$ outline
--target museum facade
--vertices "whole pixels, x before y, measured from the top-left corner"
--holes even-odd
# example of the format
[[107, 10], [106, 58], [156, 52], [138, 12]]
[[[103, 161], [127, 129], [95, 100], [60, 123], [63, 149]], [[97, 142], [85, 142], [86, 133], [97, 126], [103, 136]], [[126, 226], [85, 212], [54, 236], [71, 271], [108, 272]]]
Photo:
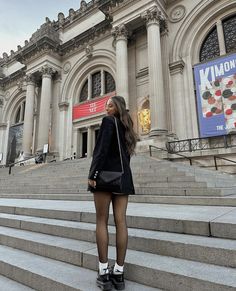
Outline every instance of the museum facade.
[[12, 162], [23, 152], [25, 157], [41, 152], [48, 145], [50, 155], [57, 157], [61, 160], [72, 156], [81, 157], [91, 156], [102, 118], [105, 114], [105, 104], [108, 98], [116, 94], [124, 97], [139, 137], [140, 148], [149, 144], [162, 144], [167, 141], [188, 139], [230, 134], [236, 126], [236, 51], [236, 2], [231, 0], [212, 1], [208, 0], [94, 0], [87, 3], [82, 0], [78, 10], [71, 8], [66, 16], [62, 13], [58, 13], [58, 20], [47, 19], [25, 44], [8, 53], [4, 53], [0, 61], [0, 166]]

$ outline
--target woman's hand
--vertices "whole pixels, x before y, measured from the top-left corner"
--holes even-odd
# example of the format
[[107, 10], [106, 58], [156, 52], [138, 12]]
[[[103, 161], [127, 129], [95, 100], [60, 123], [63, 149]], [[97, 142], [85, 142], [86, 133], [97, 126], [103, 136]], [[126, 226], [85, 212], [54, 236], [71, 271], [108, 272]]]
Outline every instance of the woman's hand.
[[94, 180], [90, 180], [89, 178], [88, 183], [91, 187], [96, 188], [96, 181]]

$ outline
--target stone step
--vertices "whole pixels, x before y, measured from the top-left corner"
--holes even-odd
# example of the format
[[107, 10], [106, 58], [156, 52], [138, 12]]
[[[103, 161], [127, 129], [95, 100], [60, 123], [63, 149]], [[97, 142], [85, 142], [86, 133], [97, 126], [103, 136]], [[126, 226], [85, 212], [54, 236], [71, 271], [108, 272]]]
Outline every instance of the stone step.
[[[86, 188], [87, 186], [87, 179], [86, 181], [73, 183], [73, 184], [69, 181], [62, 183], [63, 182], [54, 183], [47, 181], [48, 182], [42, 181], [41, 184], [38, 180], [37, 183], [23, 182], [17, 183], [17, 187], [26, 188], [43, 188], [47, 187], [47, 189], [71, 189]], [[148, 187], [165, 188], [180, 188], [185, 189], [190, 188], [206, 188], [206, 185], [207, 186], [205, 182], [179, 182], [181, 181], [175, 182], [146, 182], [140, 181], [137, 183], [136, 181], [135, 186], [136, 188], [143, 187]], [[2, 185], [2, 190], [15, 188], [16, 184], [13, 185], [9, 184], [4, 184], [6, 185]]]
[[[134, 181], [139, 181], [143, 183], [151, 182], [155, 181], [156, 182], [167, 182], [176, 183], [185, 182], [183, 183], [190, 182], [201, 182], [207, 183], [208, 186], [218, 187], [235, 186], [235, 181], [226, 177], [224, 178], [220, 178], [212, 176], [213, 177], [207, 177], [203, 175], [201, 176], [186, 175], [182, 173], [178, 173], [178, 175], [167, 175], [169, 174], [156, 175], [151, 173], [141, 174], [133, 174]], [[88, 174], [84, 174], [76, 175], [74, 176], [70, 175], [69, 177], [65, 175], [61, 177], [57, 176], [51, 177], [53, 176], [45, 175], [44, 177], [34, 176], [15, 177], [9, 176], [8, 179], [0, 177], [0, 185], [10, 185], [14, 183], [18, 185], [24, 184], [26, 185], [34, 183], [34, 184], [39, 183], [51, 184], [59, 184], [70, 183], [72, 182], [78, 184], [87, 182]]]
[[[218, 194], [223, 195], [229, 195], [236, 194], [236, 187], [231, 187], [226, 183], [218, 181], [218, 182], [207, 183], [205, 182], [187, 182], [183, 181], [169, 182], [158, 182], [154, 177], [153, 182], [142, 181], [143, 179], [137, 180], [137, 183], [134, 179], [134, 185], [137, 193], [141, 194], [146, 194], [151, 193], [155, 194], [155, 189], [159, 194], [159, 190], [163, 191], [165, 189], [172, 191], [172, 189], [177, 190], [181, 190], [182, 195], [185, 190], [194, 193], [190, 195], [193, 195], [199, 195], [198, 191], [204, 191], [201, 193], [206, 193], [206, 192], [210, 195], [214, 195]], [[78, 180], [73, 182], [70, 180], [64, 181], [58, 181], [54, 182], [50, 181], [39, 180], [36, 182], [22, 181], [18, 183], [17, 182], [11, 183], [0, 183], [1, 187], [1, 193], [12, 193], [16, 192], [23, 193], [31, 193], [29, 192], [35, 193], [45, 191], [49, 193], [60, 193], [64, 192], [73, 193], [77, 193], [82, 190], [87, 190], [87, 180], [80, 180], [76, 179]], [[141, 192], [143, 187], [144, 193]], [[195, 189], [198, 192], [195, 194]], [[166, 190], [165, 194], [169, 193]], [[176, 192], [178, 196], [179, 191]]]
[[35, 290], [31, 288], [16, 282], [6, 277], [0, 275], [0, 290], [3, 291], [33, 291]]
[[[223, 197], [219, 197], [209, 196], [210, 197], [200, 196], [196, 197], [190, 196], [167, 196], [147, 195], [138, 195], [129, 195], [129, 202], [142, 203], [167, 204], [188, 205], [194, 205], [217, 206], [236, 206], [236, 195], [232, 195]], [[21, 194], [0, 194], [0, 198], [4, 198], [27, 199], [37, 199], [42, 200], [40, 199], [51, 200], [60, 200], [83, 201], [93, 201], [93, 196], [91, 193], [85, 194], [77, 193], [79, 194]]]
[[[76, 189], [58, 188], [40, 187], [36, 187], [30, 186], [32, 187], [24, 187], [18, 188], [14, 187], [10, 188], [3, 188], [1, 189], [1, 193], [7, 194], [7, 193], [11, 194], [16, 192], [22, 194], [43, 194], [47, 193], [52, 194], [64, 194], [66, 193], [71, 194], [75, 194], [81, 192], [82, 189]], [[89, 192], [85, 189], [83, 189], [83, 193], [87, 193]]]
[[[185, 187], [185, 189], [180, 187], [176, 188], [161, 187], [143, 186], [141, 187], [135, 187], [136, 194], [144, 195], [175, 196], [216, 196], [221, 197], [230, 195], [234, 195], [236, 192], [231, 188], [191, 188]], [[67, 193], [70, 194], [83, 193], [81, 194], [89, 193], [87, 190], [87, 185], [84, 184], [77, 187], [76, 186], [67, 188], [68, 187], [60, 187], [43, 185], [41, 186], [35, 186], [33, 185], [29, 187], [18, 187], [14, 186], [10, 187], [1, 187], [1, 193], [6, 194], [12, 194], [16, 193], [23, 194], [63, 194]]]
[[[5, 214], [5, 223], [10, 226], [14, 226], [17, 228], [11, 228], [0, 226], [0, 238], [1, 244], [42, 255], [48, 254], [51, 258], [58, 259], [58, 257], [53, 257], [56, 252], [56, 248], [61, 247], [68, 248], [67, 253], [75, 250], [79, 251], [79, 249], [74, 249], [75, 246], [85, 245], [80, 241], [89, 242], [86, 246], [88, 248], [97, 247], [92, 245], [95, 241], [95, 235], [96, 225], [91, 223], [75, 222], [60, 220], [32, 217], [20, 216], [16, 216], [14, 220], [10, 214], [8, 222]], [[234, 240], [180, 234], [129, 228], [129, 241], [128, 248], [133, 250], [168, 256], [189, 260], [202, 262], [229, 267], [236, 267], [236, 241]], [[115, 246], [115, 227], [109, 225], [109, 239], [110, 245]], [[64, 260], [66, 262], [76, 264], [76, 262]], [[42, 249], [44, 253], [38, 251]], [[71, 257], [74, 257], [72, 252]]]
[[[235, 290], [236, 286], [236, 269], [225, 267], [173, 258], [129, 250], [127, 250], [125, 275], [127, 279], [155, 288], [159, 288], [167, 290], [184, 291], [190, 290], [197, 291], [216, 291]], [[97, 249], [88, 250], [84, 253], [82, 261], [83, 268], [66, 263], [43, 257], [34, 254], [4, 246], [0, 246], [0, 251], [1, 255], [0, 262], [3, 267], [1, 270], [2, 275], [11, 273], [12, 279], [28, 285], [37, 290], [43, 281], [43, 290], [69, 290], [95, 290], [94, 284], [96, 273], [84, 268], [96, 270], [97, 266]], [[114, 262], [115, 256], [115, 247], [109, 247], [109, 261]], [[144, 286], [139, 289], [135, 286], [132, 286], [133, 290], [141, 290], [145, 291]]]
[[[148, 187], [141, 186], [143, 187], [135, 187], [136, 194], [150, 195], [154, 195], [179, 196], [221, 196], [234, 195], [236, 192], [233, 188], [188, 188], [184, 189], [178, 188], [166, 188]], [[81, 187], [80, 192], [82, 193], [85, 189], [86, 188], [82, 189]]]
[[[9, 276], [13, 280], [26, 284], [36, 290], [53, 291], [51, 290], [64, 291], [74, 291], [78, 290], [85, 291], [96, 291], [100, 290], [95, 284], [97, 272], [87, 269], [91, 263], [90, 264], [89, 251], [83, 259], [83, 265], [85, 268], [76, 266], [66, 263], [32, 254], [27, 252], [18, 250], [4, 246], [0, 246], [0, 253], [2, 254], [0, 258], [0, 263], [2, 267], [0, 271], [2, 275]], [[133, 282], [127, 281], [126, 284], [127, 285], [126, 290], [148, 291], [157, 290], [144, 285], [138, 284]], [[94, 260], [96, 260], [96, 256], [93, 254]]]
[[173, 168], [179, 171], [186, 173], [186, 175], [193, 175], [201, 177], [202, 176], [211, 177], [209, 176], [214, 176], [221, 179], [228, 179], [235, 183], [236, 183], [236, 177], [227, 173], [224, 173], [213, 170], [209, 170], [199, 167], [191, 167], [187, 166], [181, 167], [183, 166], [174, 166]]
[[[128, 227], [150, 230], [155, 230], [179, 233], [192, 234], [217, 237], [222, 238], [236, 239], [236, 209], [232, 207], [206, 206], [179, 205], [161, 204], [129, 203], [127, 211], [127, 221]], [[95, 214], [94, 203], [91, 201], [70, 201], [40, 200], [0, 199], [0, 217], [1, 225], [8, 226], [9, 221], [13, 220], [13, 225], [20, 224], [20, 220], [15, 220], [16, 216], [10, 216], [10, 214], [32, 216], [83, 222], [91, 223], [95, 223]], [[112, 213], [110, 215], [109, 224], [114, 225]]]

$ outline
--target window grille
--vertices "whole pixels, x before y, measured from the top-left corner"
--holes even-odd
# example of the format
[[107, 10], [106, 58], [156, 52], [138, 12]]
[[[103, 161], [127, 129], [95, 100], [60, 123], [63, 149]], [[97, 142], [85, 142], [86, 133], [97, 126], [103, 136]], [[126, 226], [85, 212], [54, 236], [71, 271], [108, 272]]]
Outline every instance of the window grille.
[[216, 25], [210, 32], [205, 39], [202, 45], [200, 52], [200, 62], [203, 62], [214, 58], [220, 56], [219, 40], [218, 39], [217, 30]]
[[228, 18], [223, 21], [224, 39], [225, 37], [225, 40], [226, 52], [229, 53], [235, 51], [236, 51], [236, 15], [235, 15]]
[[115, 82], [111, 74], [107, 72], [105, 72], [105, 93], [107, 93], [115, 91]]
[[101, 92], [101, 72], [99, 71], [92, 75], [92, 98], [100, 96]]
[[88, 81], [87, 79], [81, 91], [80, 98], [80, 102], [82, 102], [88, 99]]

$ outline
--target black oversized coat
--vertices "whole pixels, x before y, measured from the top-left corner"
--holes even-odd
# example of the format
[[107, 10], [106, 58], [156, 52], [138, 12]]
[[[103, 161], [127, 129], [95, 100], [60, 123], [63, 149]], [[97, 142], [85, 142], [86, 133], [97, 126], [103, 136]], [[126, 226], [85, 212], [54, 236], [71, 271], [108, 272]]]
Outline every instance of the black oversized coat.
[[[115, 124], [115, 120], [113, 116], [105, 116], [102, 121], [99, 133], [93, 153], [93, 157], [90, 169], [88, 178], [95, 181], [100, 171], [104, 170], [109, 171], [115, 171], [119, 172], [122, 171], [120, 159], [119, 147], [118, 144], [116, 128]], [[130, 156], [127, 150], [125, 139], [125, 127], [118, 118], [116, 118], [118, 127], [121, 149], [124, 170], [124, 174], [122, 176], [122, 193], [127, 194], [135, 194], [133, 182], [132, 175], [130, 167]], [[89, 189], [93, 192], [96, 192], [96, 189]]]

